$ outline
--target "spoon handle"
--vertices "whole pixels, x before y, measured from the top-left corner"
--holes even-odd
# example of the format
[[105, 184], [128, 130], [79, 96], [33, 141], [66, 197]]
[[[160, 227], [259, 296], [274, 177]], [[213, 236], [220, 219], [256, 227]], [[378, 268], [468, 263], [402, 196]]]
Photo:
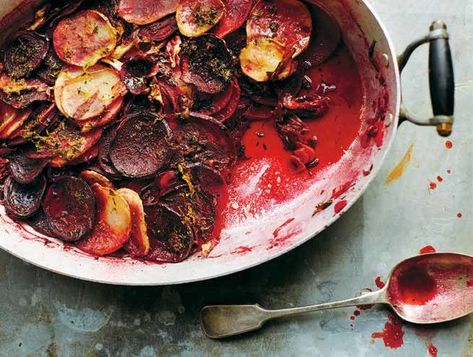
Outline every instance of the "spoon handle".
[[281, 309], [277, 310], [264, 310], [266, 314], [266, 320], [297, 315], [306, 313], [319, 311], [324, 310], [348, 307], [360, 305], [370, 305], [383, 303], [387, 303], [386, 296], [386, 289], [381, 290], [362, 295], [358, 297], [350, 299], [340, 301], [321, 304], [301, 307]]

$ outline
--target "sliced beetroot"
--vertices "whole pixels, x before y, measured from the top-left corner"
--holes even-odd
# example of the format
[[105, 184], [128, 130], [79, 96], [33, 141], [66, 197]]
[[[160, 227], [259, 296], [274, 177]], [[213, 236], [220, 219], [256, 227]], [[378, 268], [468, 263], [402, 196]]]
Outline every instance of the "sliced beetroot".
[[133, 24], [140, 25], [146, 25], [159, 20], [166, 16], [175, 12], [178, 0], [119, 0], [118, 2], [117, 11], [118, 15], [126, 21]]
[[241, 91], [239, 86], [238, 81], [234, 80], [231, 85], [232, 91], [231, 99], [227, 105], [218, 112], [213, 114], [213, 116], [216, 120], [220, 122], [224, 122], [231, 118], [234, 115], [238, 108]]
[[35, 102], [40, 101], [49, 101], [52, 99], [51, 92], [51, 88], [45, 83], [37, 79], [19, 80], [10, 77], [5, 73], [0, 74], [0, 100], [17, 109], [25, 108]]
[[200, 109], [199, 112], [203, 114], [211, 116], [225, 109], [229, 104], [232, 100], [238, 102], [240, 95], [240, 91], [238, 81], [234, 78], [226, 90], [222, 92], [208, 98], [208, 102], [209, 104]]
[[248, 108], [243, 114], [243, 118], [253, 121], [261, 121], [270, 120], [275, 117], [274, 116], [274, 111], [273, 109], [266, 106], [253, 105]]
[[79, 240], [83, 238], [91, 232], [95, 224], [96, 208], [96, 204], [94, 195], [90, 187], [84, 180], [70, 176], [66, 176], [59, 179], [49, 187], [44, 198], [42, 206], [45, 213], [48, 218], [50, 228], [55, 235], [62, 240], [71, 242]]
[[23, 184], [30, 184], [41, 174], [48, 163], [48, 160], [37, 160], [31, 159], [27, 157], [21, 152], [16, 152], [9, 155], [9, 167], [12, 178], [17, 182]]
[[43, 134], [43, 132], [51, 126], [57, 118], [57, 110], [55, 104], [51, 103], [47, 103], [39, 106], [34, 110], [26, 122], [10, 135], [9, 140], [9, 144], [14, 146], [23, 144], [29, 141], [34, 136]]
[[4, 198], [7, 211], [16, 216], [21, 218], [25, 218], [33, 215], [39, 208], [41, 204], [41, 200], [44, 194], [46, 187], [46, 181], [44, 177], [40, 177], [28, 185], [18, 183], [10, 177], [7, 180], [4, 185]]
[[32, 31], [23, 31], [16, 38], [6, 49], [4, 56], [4, 65], [6, 70], [10, 77], [15, 78], [19, 78], [26, 77], [39, 67], [48, 52], [49, 46], [49, 42], [47, 38]]
[[109, 156], [114, 168], [125, 177], [134, 178], [142, 178], [151, 176], [162, 170], [169, 160], [171, 152], [169, 145], [169, 139], [171, 135], [170, 129], [164, 118], [154, 114], [141, 112], [130, 116], [119, 127], [111, 144]]
[[147, 78], [153, 77], [157, 74], [158, 70], [158, 66], [154, 64], [152, 60], [145, 57], [136, 57], [128, 60], [123, 64], [122, 69], [120, 73], [121, 78], [123, 82], [127, 88], [132, 94], [137, 95], [144, 93], [148, 88]]
[[17, 130], [22, 127], [31, 115], [32, 110], [28, 108], [22, 109], [17, 109], [9, 108], [6, 104], [0, 110], [0, 114], [3, 120], [3, 121], [0, 125], [1, 129], [0, 134], [0, 139], [3, 140], [10, 139]]
[[226, 0], [225, 5], [225, 11], [223, 17], [214, 29], [213, 32], [217, 37], [223, 38], [235, 31], [239, 29], [247, 20], [253, 5], [253, 0]]
[[101, 139], [99, 145], [98, 162], [101, 170], [110, 178], [117, 178], [121, 176], [115, 168], [111, 162], [109, 154], [110, 154], [110, 148], [112, 143], [115, 138], [117, 130], [117, 127], [113, 127], [106, 131]]
[[177, 23], [179, 30], [184, 36], [191, 37], [198, 37], [209, 31], [211, 29], [220, 21], [224, 14], [225, 10], [225, 4], [220, 0], [179, 0], [176, 13]]
[[170, 37], [178, 30], [175, 16], [171, 15], [149, 25], [143, 27], [138, 30], [137, 36], [138, 40], [143, 43], [152, 43], [164, 41]]
[[60, 167], [66, 165], [67, 163], [76, 159], [93, 147], [100, 139], [103, 131], [98, 129], [88, 133], [82, 133], [80, 129], [76, 127], [72, 124], [66, 121], [62, 121], [55, 129], [42, 135], [36, 135], [31, 139], [35, 146], [35, 148], [26, 152], [26, 156], [32, 159], [40, 159], [51, 158], [51, 166]]
[[55, 233], [51, 230], [48, 217], [45, 215], [44, 211], [40, 208], [32, 217], [28, 218], [27, 222], [35, 231], [48, 237], [55, 237]]
[[44, 60], [44, 64], [37, 70], [37, 76], [45, 82], [50, 85], [54, 85], [55, 82], [58, 76], [60, 71], [65, 64], [65, 63], [61, 61], [54, 50], [53, 46], [50, 46], [49, 50]]
[[205, 35], [195, 39], [190, 39], [182, 44], [181, 61], [182, 78], [186, 83], [195, 85], [200, 92], [215, 94], [225, 90], [232, 79], [234, 70], [232, 57], [224, 41], [213, 35]]
[[62, 19], [57, 25], [53, 34], [53, 41], [55, 50], [59, 58], [63, 61], [71, 65], [85, 67], [89, 67], [94, 65], [101, 59], [111, 54], [117, 45], [118, 37], [118, 32], [112, 25], [107, 17], [99, 11], [91, 10], [86, 10]]
[[189, 256], [192, 250], [194, 243], [194, 239], [193, 232], [188, 222], [184, 222], [179, 214], [169, 207], [165, 205], [155, 205], [153, 206], [145, 207], [145, 215], [148, 228], [148, 235], [150, 239], [150, 250], [146, 259], [163, 263], [174, 263], [181, 262]]
[[220, 171], [217, 170], [211, 167], [201, 163], [195, 163], [195, 164], [188, 165], [186, 169], [190, 171], [194, 182], [198, 183], [203, 188], [218, 186], [224, 184], [225, 180]]
[[284, 52], [294, 48], [293, 58], [297, 56], [308, 47], [310, 40], [312, 29], [312, 18], [309, 9], [302, 1], [296, 0], [259, 0], [254, 7], [251, 12], [246, 28], [248, 40], [251, 41], [263, 38], [270, 38], [284, 48]]
[[283, 98], [283, 106], [287, 109], [293, 112], [299, 116], [305, 118], [317, 118], [323, 116], [328, 111], [329, 107], [329, 102], [327, 97], [317, 96], [319, 95], [311, 96], [303, 96], [295, 97], [288, 95]]
[[322, 10], [318, 8], [314, 8], [313, 10], [315, 26], [315, 35], [311, 49], [307, 51], [310, 52], [310, 61], [313, 66], [317, 66], [325, 62], [333, 53], [339, 45], [341, 41], [341, 32], [339, 26], [332, 17]]
[[195, 113], [191, 113], [191, 117], [187, 120], [180, 122], [178, 129], [175, 133], [175, 140], [178, 146], [178, 154], [183, 156], [184, 161], [189, 164], [194, 163], [201, 162], [220, 171], [225, 169], [235, 162], [236, 156], [235, 144], [226, 127], [211, 117]]
[[[99, 153], [99, 144], [97, 143], [78, 157], [66, 163], [68, 165], [80, 165], [84, 164], [89, 163], [97, 158]], [[62, 167], [64, 164], [56, 159], [55, 161], [54, 158], [51, 162], [53, 166], [60, 167]]]

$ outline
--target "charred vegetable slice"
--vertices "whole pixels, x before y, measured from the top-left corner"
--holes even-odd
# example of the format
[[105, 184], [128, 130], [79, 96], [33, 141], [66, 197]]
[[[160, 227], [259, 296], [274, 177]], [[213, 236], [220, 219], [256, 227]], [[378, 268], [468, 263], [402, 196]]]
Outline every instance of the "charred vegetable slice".
[[235, 31], [241, 27], [247, 20], [253, 5], [253, 0], [227, 0], [225, 3], [225, 10], [224, 14], [222, 18], [215, 28], [213, 32], [217, 37], [223, 38], [229, 34]]
[[294, 48], [293, 58], [297, 56], [308, 47], [312, 30], [312, 20], [311, 15], [307, 7], [303, 2], [296, 0], [259, 0], [252, 10], [246, 27], [247, 35], [249, 41], [262, 38], [270, 38], [281, 45], [287, 51]]
[[52, 158], [51, 165], [57, 167], [65, 166], [67, 163], [76, 159], [93, 147], [99, 140], [102, 134], [102, 130], [100, 129], [84, 134], [77, 128], [71, 124], [66, 122], [61, 122], [54, 130], [43, 135], [34, 135], [31, 139], [35, 146], [35, 149], [27, 152], [26, 155], [32, 159], [37, 159]]
[[148, 226], [148, 232], [150, 239], [150, 251], [147, 257], [148, 260], [166, 263], [175, 263], [183, 261], [190, 255], [194, 242], [193, 232], [190, 226], [184, 222], [178, 212], [167, 206], [161, 204], [152, 206], [146, 207], [146, 218]]
[[120, 173], [126, 177], [133, 178], [140, 178], [152, 176], [160, 171], [167, 164], [171, 154], [168, 140], [171, 134], [169, 127], [165, 120], [161, 117], [151, 113], [145, 113], [141, 112], [130, 116], [118, 129], [110, 148], [110, 158], [113, 165]]
[[138, 193], [126, 188], [122, 188], [117, 191], [117, 194], [123, 198], [128, 204], [131, 212], [132, 220], [132, 228], [129, 241], [125, 244], [124, 248], [131, 256], [140, 257], [146, 256], [149, 252], [150, 246], [147, 230], [147, 225], [145, 219], [145, 215], [142, 201]]
[[221, 0], [179, 0], [176, 13], [177, 23], [179, 30], [184, 36], [191, 37], [198, 37], [209, 31], [212, 28], [218, 23], [224, 14], [225, 6]]
[[47, 101], [51, 99], [51, 88], [45, 83], [39, 80], [33, 79], [15, 79], [10, 77], [5, 73], [0, 74], [0, 100], [12, 106], [17, 109], [22, 109], [37, 101]]
[[212, 35], [206, 35], [195, 39], [190, 39], [182, 44], [181, 59], [182, 79], [187, 83], [195, 85], [200, 92], [215, 94], [223, 91], [228, 85], [232, 79], [234, 70], [232, 57], [226, 46], [224, 41]]
[[16, 152], [9, 155], [9, 164], [10, 172], [14, 180], [19, 183], [24, 184], [29, 184], [33, 182], [42, 172], [46, 166], [48, 162], [47, 160], [34, 160], [27, 157], [21, 152]]
[[174, 34], [178, 29], [176, 20], [175, 16], [171, 15], [167, 17], [139, 29], [137, 36], [139, 42], [144, 43], [151, 43], [164, 41]]
[[39, 178], [27, 185], [18, 183], [10, 177], [7, 180], [4, 185], [4, 191], [5, 203], [7, 211], [18, 217], [25, 218], [33, 215], [39, 208], [41, 204], [41, 200], [44, 194], [46, 187], [46, 181], [44, 177]]
[[58, 108], [66, 117], [75, 119], [81, 121], [92, 119], [102, 114], [110, 104], [120, 97], [127, 93], [125, 85], [121, 82], [120, 77], [116, 71], [102, 65], [97, 65], [85, 70], [71, 66], [63, 68], [56, 82], [54, 90], [56, 104]]
[[70, 242], [79, 240], [83, 238], [92, 231], [95, 222], [96, 206], [94, 195], [90, 187], [84, 180], [70, 176], [64, 176], [55, 181], [48, 189], [43, 201], [43, 209], [48, 219], [50, 228], [59, 239]]
[[56, 27], [53, 34], [53, 40], [55, 51], [60, 59], [69, 64], [84, 67], [89, 67], [94, 65], [102, 58], [106, 57], [111, 54], [117, 45], [118, 33], [106, 16], [99, 12], [94, 10], [86, 10], [61, 20]]
[[132, 227], [132, 217], [128, 203], [116, 192], [108, 188], [103, 187], [95, 183], [92, 187], [97, 203], [97, 222], [91, 234], [76, 245], [82, 250], [90, 254], [101, 256], [107, 255], [113, 253], [122, 248], [129, 239]]
[[19, 35], [7, 48], [4, 54], [4, 61], [5, 69], [11, 78], [19, 78], [28, 76], [32, 72], [39, 67], [48, 52], [49, 42], [46, 38], [32, 31], [26, 31], [19, 34]]
[[[243, 73], [257, 82], [266, 82], [272, 78], [272, 74], [277, 71], [285, 56], [285, 48], [272, 39], [263, 37], [250, 41], [240, 54], [240, 63]], [[282, 79], [288, 76], [290, 71], [284, 70], [278, 77], [278, 79]]]
[[126, 21], [138, 25], [144, 25], [152, 23], [159, 20], [164, 17], [175, 12], [177, 5], [177, 0], [119, 0], [117, 9], [118, 15]]

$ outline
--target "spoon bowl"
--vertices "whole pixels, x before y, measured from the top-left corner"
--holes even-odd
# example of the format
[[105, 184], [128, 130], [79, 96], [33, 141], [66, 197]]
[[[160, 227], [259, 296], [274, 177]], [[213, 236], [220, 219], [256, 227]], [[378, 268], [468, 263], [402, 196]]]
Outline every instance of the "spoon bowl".
[[274, 310], [267, 310], [258, 305], [216, 305], [204, 307], [201, 311], [201, 324], [204, 332], [209, 338], [218, 339], [237, 335], [260, 329], [266, 321], [277, 318], [293, 316], [305, 313], [337, 308], [378, 304], [386, 304], [392, 307], [398, 316], [406, 321], [417, 324], [432, 324], [450, 321], [463, 317], [473, 312], [473, 257], [454, 253], [434, 253], [414, 257], [403, 261], [395, 266], [391, 272], [387, 284], [383, 289], [351, 299], [330, 303], [286, 309]]

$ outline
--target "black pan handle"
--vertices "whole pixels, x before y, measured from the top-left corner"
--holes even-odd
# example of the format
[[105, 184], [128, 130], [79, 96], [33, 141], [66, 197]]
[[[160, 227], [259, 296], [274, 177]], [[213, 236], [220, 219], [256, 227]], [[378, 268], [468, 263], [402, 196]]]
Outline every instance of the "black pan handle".
[[434, 117], [426, 120], [419, 118], [408, 112], [408, 110], [402, 105], [400, 116], [401, 122], [408, 121], [418, 125], [423, 125], [436, 126], [439, 135], [446, 137], [451, 135], [454, 121], [455, 89], [453, 63], [446, 24], [442, 21], [435, 21], [432, 24], [428, 35], [410, 44], [402, 54], [398, 58], [400, 70], [402, 72], [413, 52], [423, 44], [430, 43], [429, 60], [429, 74], [431, 99]]
[[[430, 42], [429, 61], [429, 69], [430, 91], [434, 116], [440, 116], [453, 117], [455, 100], [455, 84], [454, 79], [453, 64], [450, 46], [448, 38], [439, 38]], [[448, 27], [441, 21], [435, 21], [430, 28], [431, 31], [441, 30], [446, 31]], [[451, 135], [452, 129], [452, 124], [446, 123], [437, 128], [438, 130], [444, 132], [445, 136]]]

